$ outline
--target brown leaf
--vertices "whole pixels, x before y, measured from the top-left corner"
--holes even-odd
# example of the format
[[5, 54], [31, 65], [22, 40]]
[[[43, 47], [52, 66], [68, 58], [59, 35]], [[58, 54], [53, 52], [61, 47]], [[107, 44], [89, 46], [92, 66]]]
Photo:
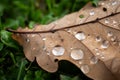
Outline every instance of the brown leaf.
[[36, 60], [40, 67], [44, 69], [49, 72], [55, 72], [58, 68], [58, 61], [63, 60], [67, 60], [71, 62], [81, 69], [81, 71], [89, 77], [95, 80], [120, 80], [120, 28], [120, 0], [103, 0], [99, 2], [99, 6], [97, 7], [93, 7], [90, 3], [80, 10], [80, 11], [69, 14], [60, 19], [53, 22], [47, 25], [36, 25], [33, 29], [29, 29], [27, 28], [23, 29], [19, 28], [17, 31], [11, 30], [10, 31], [14, 32], [13, 38], [19, 42], [23, 47], [25, 55], [28, 60], [32, 61]]

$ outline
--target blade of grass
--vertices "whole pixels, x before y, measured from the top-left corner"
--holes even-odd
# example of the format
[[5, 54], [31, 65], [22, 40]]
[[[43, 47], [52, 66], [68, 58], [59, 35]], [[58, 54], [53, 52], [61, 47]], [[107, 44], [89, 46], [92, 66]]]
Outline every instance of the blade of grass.
[[23, 59], [20, 65], [19, 72], [18, 73], [17, 80], [20, 80], [22, 73], [22, 72], [24, 68], [26, 63], [27, 63], [25, 59]]
[[51, 0], [46, 0], [47, 5], [50, 13], [51, 11], [52, 13], [52, 9]]

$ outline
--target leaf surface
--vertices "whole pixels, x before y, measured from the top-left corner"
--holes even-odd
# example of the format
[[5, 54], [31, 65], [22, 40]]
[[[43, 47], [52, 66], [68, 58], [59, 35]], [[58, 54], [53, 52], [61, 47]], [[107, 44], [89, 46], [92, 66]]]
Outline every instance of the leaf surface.
[[120, 76], [119, 78], [120, 72], [120, 17], [120, 0], [103, 0], [99, 2], [99, 6], [98, 7], [94, 7], [89, 3], [83, 8], [80, 11], [69, 14], [58, 20], [46, 25], [37, 25], [32, 29], [27, 29], [29, 28], [22, 29], [20, 28], [16, 31], [11, 30], [16, 34], [13, 34], [13, 38], [19, 42], [23, 47], [25, 55], [28, 60], [32, 61], [36, 60], [40, 67], [49, 72], [55, 72], [58, 68], [58, 61], [63, 60], [67, 60], [74, 64], [79, 68], [81, 69], [81, 71], [89, 77], [95, 80], [120, 80]]

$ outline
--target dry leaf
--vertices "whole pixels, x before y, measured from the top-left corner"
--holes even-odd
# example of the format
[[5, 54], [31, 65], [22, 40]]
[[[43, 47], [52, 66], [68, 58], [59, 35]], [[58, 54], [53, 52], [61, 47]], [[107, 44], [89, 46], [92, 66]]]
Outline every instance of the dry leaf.
[[14, 36], [13, 34], [14, 39], [18, 41], [23, 47], [25, 55], [28, 60], [32, 61], [36, 60], [40, 67], [49, 72], [55, 72], [58, 68], [58, 61], [63, 60], [67, 60], [71, 62], [81, 69], [82, 72], [89, 77], [95, 80], [120, 80], [120, 13], [120, 0], [103, 0], [99, 2], [99, 6], [97, 7], [93, 7], [90, 3], [80, 10], [80, 11], [69, 14], [60, 19], [53, 22], [47, 25], [36, 25], [33, 29], [29, 29], [27, 28], [23, 29], [19, 28], [17, 31], [11, 30], [9, 30], [15, 33]]

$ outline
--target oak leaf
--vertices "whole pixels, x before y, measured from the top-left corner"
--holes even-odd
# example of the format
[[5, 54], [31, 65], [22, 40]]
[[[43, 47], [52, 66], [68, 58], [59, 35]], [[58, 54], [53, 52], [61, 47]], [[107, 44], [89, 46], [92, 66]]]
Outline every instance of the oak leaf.
[[49, 72], [55, 72], [58, 68], [58, 61], [63, 60], [67, 60], [74, 64], [79, 68], [80, 68], [83, 73], [89, 77], [95, 80], [120, 80], [120, 0], [103, 0], [99, 2], [99, 6], [98, 7], [94, 7], [89, 3], [83, 8], [80, 11], [69, 14], [58, 20], [46, 25], [37, 25], [32, 29], [27, 28], [23, 29], [19, 28], [18, 30], [8, 30], [14, 32], [13, 37], [16, 40], [23, 46], [24, 51], [25, 55], [28, 60], [32, 61], [36, 60], [40, 67]]

